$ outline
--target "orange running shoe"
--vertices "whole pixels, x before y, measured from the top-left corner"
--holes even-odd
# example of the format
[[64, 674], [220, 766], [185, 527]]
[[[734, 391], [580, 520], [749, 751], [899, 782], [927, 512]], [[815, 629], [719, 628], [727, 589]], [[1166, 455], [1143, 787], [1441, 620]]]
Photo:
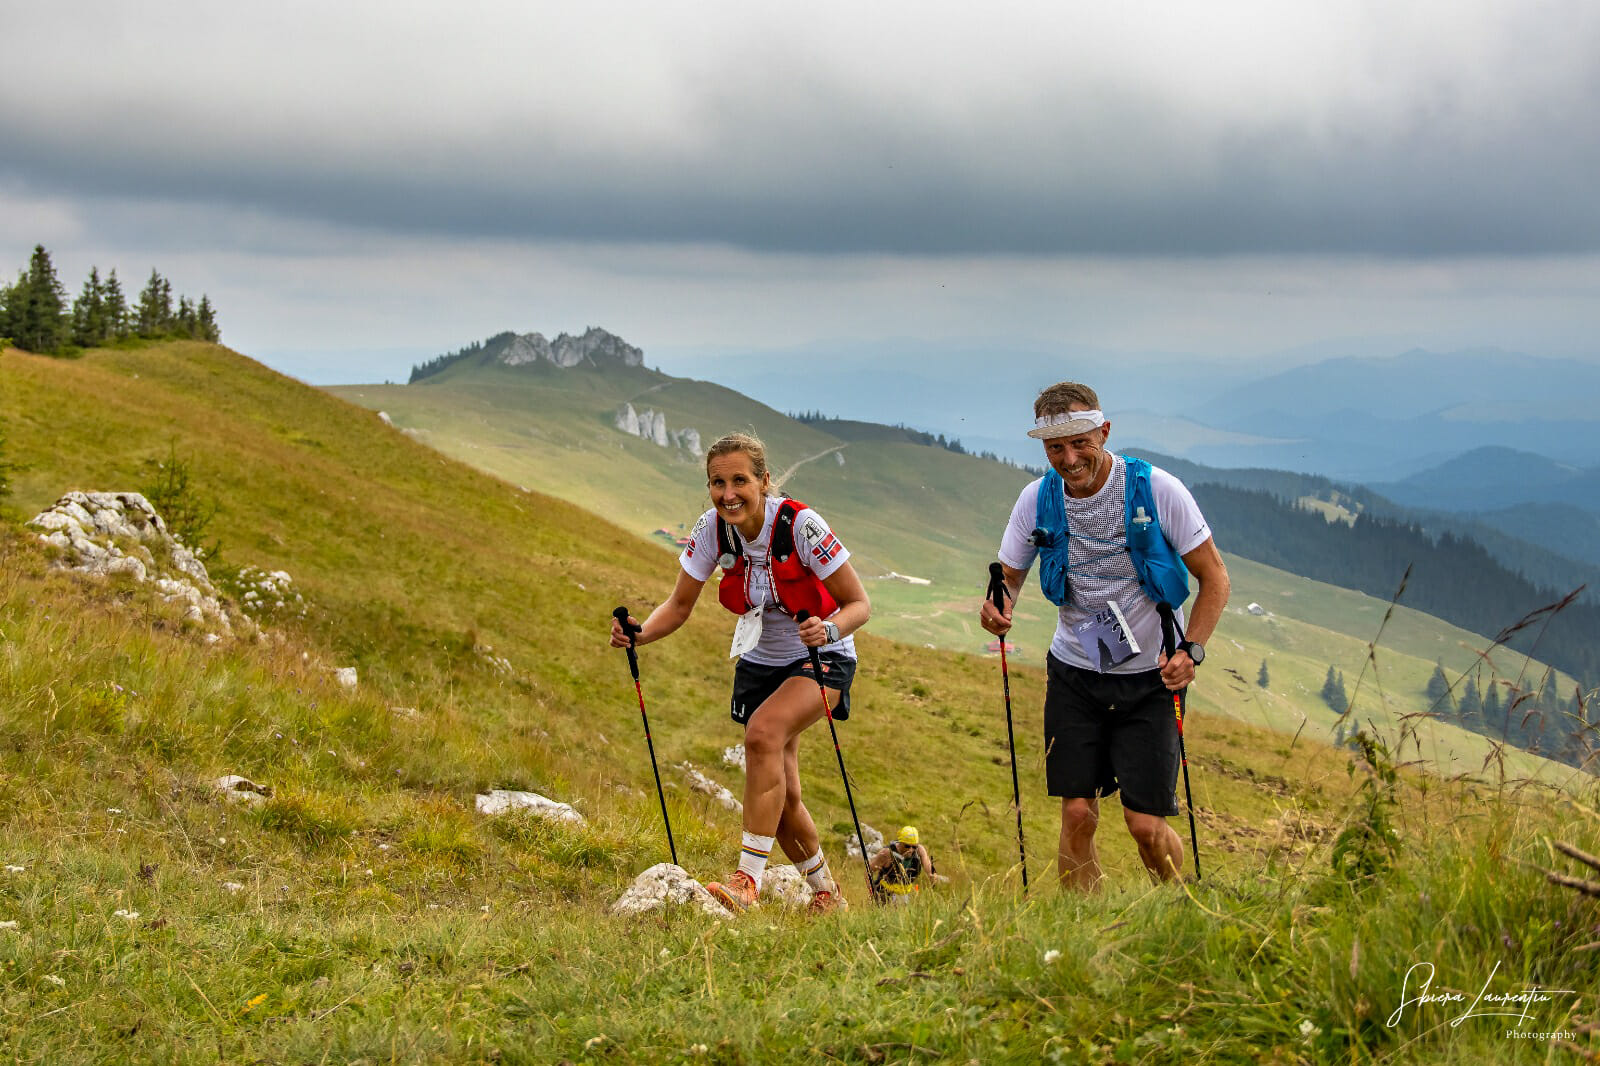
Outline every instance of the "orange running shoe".
[[735, 913], [740, 913], [756, 905], [758, 893], [756, 882], [750, 875], [741, 870], [736, 870], [728, 879], [726, 883], [718, 882], [708, 883], [705, 887], [712, 896], [731, 911]]

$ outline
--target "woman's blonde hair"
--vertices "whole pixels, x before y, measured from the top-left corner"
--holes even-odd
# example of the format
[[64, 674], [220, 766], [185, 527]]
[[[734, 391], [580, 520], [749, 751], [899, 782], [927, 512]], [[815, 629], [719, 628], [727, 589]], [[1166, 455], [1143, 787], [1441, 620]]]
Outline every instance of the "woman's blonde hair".
[[769, 475], [765, 445], [760, 439], [750, 434], [740, 433], [730, 433], [712, 443], [706, 454], [707, 473], [709, 478], [709, 466], [712, 460], [723, 455], [741, 452], [749, 457], [754, 475], [759, 480], [767, 480]]

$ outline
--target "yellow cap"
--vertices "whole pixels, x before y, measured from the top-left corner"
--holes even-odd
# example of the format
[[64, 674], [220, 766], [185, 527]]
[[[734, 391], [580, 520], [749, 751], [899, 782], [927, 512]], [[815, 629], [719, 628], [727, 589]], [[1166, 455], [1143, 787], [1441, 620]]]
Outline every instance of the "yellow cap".
[[914, 846], [919, 844], [919, 836], [917, 827], [908, 825], [901, 828], [896, 839], [897, 843]]

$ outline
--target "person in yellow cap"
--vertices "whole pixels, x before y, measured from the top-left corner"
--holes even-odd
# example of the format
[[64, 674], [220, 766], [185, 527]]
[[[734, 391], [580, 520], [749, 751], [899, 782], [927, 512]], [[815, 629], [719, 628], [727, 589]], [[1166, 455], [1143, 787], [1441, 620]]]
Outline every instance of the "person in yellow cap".
[[920, 842], [919, 832], [915, 826], [903, 826], [892, 843], [875, 854], [869, 866], [875, 896], [881, 902], [907, 903], [912, 893], [920, 890], [919, 879], [925, 871], [931, 880], [936, 872], [927, 849]]

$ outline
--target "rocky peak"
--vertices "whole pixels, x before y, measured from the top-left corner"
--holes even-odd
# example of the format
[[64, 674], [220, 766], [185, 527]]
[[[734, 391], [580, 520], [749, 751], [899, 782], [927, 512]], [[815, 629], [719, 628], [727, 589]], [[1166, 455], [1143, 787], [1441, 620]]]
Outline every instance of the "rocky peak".
[[642, 366], [643, 350], [598, 327], [589, 327], [580, 337], [562, 333], [551, 342], [538, 332], [509, 336], [501, 351], [495, 354], [495, 360], [505, 365], [514, 366], [544, 361], [562, 368], [571, 368], [586, 362], [596, 366]]

